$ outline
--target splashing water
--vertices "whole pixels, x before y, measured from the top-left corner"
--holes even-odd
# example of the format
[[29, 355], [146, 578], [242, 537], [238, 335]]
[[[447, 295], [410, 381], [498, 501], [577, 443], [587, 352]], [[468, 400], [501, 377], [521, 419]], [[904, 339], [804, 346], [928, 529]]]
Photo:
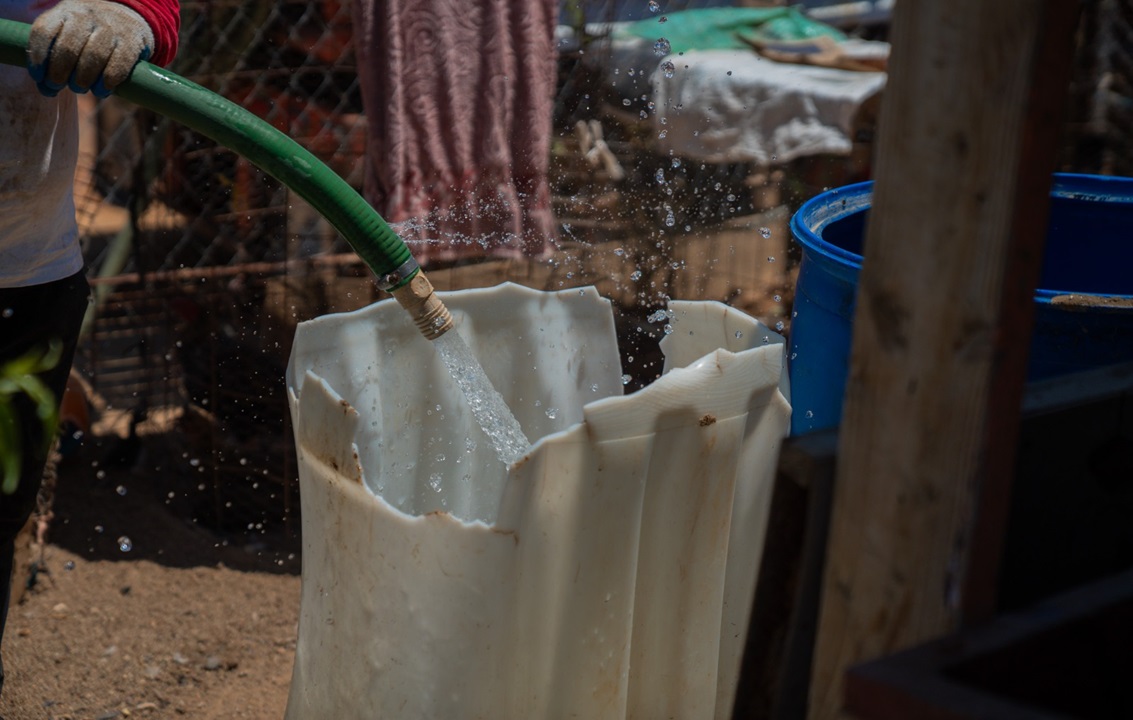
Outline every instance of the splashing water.
[[433, 341], [442, 360], [464, 395], [477, 422], [491, 441], [502, 463], [509, 464], [516, 461], [524, 455], [530, 444], [519, 424], [499, 393], [493, 386], [468, 346], [456, 331], [448, 331]]

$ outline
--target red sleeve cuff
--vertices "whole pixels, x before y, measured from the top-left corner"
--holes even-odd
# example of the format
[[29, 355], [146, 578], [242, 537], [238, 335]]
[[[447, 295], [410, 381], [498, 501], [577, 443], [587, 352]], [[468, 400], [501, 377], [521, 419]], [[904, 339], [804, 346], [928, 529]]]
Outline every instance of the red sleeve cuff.
[[160, 66], [167, 66], [177, 53], [180, 21], [179, 0], [113, 0], [138, 12], [149, 25], [154, 35], [155, 43], [152, 55], [149, 61]]

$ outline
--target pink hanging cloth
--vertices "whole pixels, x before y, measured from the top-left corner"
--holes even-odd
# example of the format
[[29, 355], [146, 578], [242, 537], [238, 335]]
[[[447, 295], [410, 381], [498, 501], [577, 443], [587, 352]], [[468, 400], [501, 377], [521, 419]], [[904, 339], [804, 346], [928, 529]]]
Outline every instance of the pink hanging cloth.
[[354, 0], [355, 45], [368, 132], [365, 196], [406, 241], [420, 264], [492, 257], [545, 257], [552, 251], [555, 231], [547, 179], [552, 109], [556, 76], [554, 33], [558, 0]]

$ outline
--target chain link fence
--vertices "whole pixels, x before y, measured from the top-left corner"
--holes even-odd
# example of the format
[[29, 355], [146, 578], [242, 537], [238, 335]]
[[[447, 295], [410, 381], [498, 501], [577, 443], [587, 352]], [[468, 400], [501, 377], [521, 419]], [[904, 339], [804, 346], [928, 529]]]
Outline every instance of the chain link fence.
[[[318, 315], [361, 307], [380, 298], [367, 271], [337, 234], [301, 200], [232, 151], [153, 113], [118, 100], [83, 98], [81, 162], [76, 184], [77, 215], [96, 299], [75, 364], [103, 418], [87, 444], [96, 464], [128, 466], [179, 514], [230, 536], [296, 535], [298, 502], [283, 375], [296, 323]], [[754, 227], [735, 227], [727, 234], [676, 243], [660, 237], [674, 201], [661, 196], [651, 177], [669, 161], [650, 152], [648, 134], [611, 111], [618, 104], [569, 50], [561, 56], [551, 188], [562, 230], [551, 262], [501, 261], [429, 271], [438, 289], [492, 285], [507, 280], [551, 290], [595, 282], [623, 311], [618, 321], [634, 343], [627, 352], [627, 371], [644, 383], [659, 371], [649, 358], [661, 329], [644, 319], [670, 295], [735, 301], [768, 279], [746, 277], [733, 253]], [[240, 105], [298, 141], [354, 186], [361, 187], [366, 130], [352, 44], [350, 4], [331, 0], [213, 0], [182, 3], [181, 49], [172, 70]], [[686, 182], [709, 189], [680, 213], [681, 224], [716, 222], [753, 212], [750, 168], [733, 165], [695, 168]], [[618, 178], [586, 161], [575, 125], [601, 117]], [[721, 262], [715, 281], [689, 266]]]
[[[319, 315], [361, 307], [380, 298], [368, 272], [337, 234], [301, 200], [241, 157], [186, 128], [113, 98], [99, 101], [83, 96], [81, 165], [76, 182], [77, 211], [95, 297], [76, 365], [103, 420], [87, 444], [98, 463], [128, 466], [179, 514], [231, 536], [296, 538], [299, 504], [283, 375], [296, 323]], [[597, 35], [574, 47], [560, 46], [550, 180], [559, 235], [551, 262], [499, 261], [429, 271], [439, 290], [491, 285], [509, 280], [548, 290], [594, 283], [615, 305], [630, 390], [656, 376], [655, 345], [662, 329], [648, 318], [670, 297], [720, 300], [737, 306], [782, 329], [788, 325], [794, 273], [786, 223], [794, 207], [823, 188], [844, 183], [867, 163], [876, 105], [855, 122], [856, 156], [807, 158], [771, 169], [744, 163], [678, 163], [652, 148], [656, 130], [642, 121], [649, 109], [626, 106], [594, 66], [611, 56]], [[350, 3], [331, 0], [188, 0], [182, 3], [181, 48], [173, 70], [256, 114], [297, 141], [360, 189], [367, 128], [355, 66]], [[1081, 51], [1074, 108], [1089, 108], [1102, 77], [1107, 78], [1107, 118], [1128, 111], [1128, 0], [1106, 0], [1089, 5], [1096, 13], [1107, 7], [1124, 22], [1108, 29], [1107, 55]], [[1095, 127], [1084, 120], [1072, 125], [1067, 161], [1085, 170], [1079, 135]], [[1079, 44], [1092, 43], [1103, 23], [1089, 14]], [[585, 17], [567, 12], [563, 19], [585, 30]], [[669, 182], [653, 182], [660, 171]]]
[[[370, 291], [350, 300], [334, 296], [344, 280], [365, 277], [364, 268], [335, 234], [286, 188], [226, 148], [164, 118], [113, 98], [98, 102], [84, 97], [82, 159], [76, 186], [77, 215], [96, 299], [75, 366], [88, 381], [105, 426], [96, 442], [97, 463], [126, 465], [153, 484], [175, 511], [226, 535], [296, 535], [297, 504], [283, 372], [295, 323], [319, 313], [361, 305], [376, 298]], [[181, 49], [172, 70], [242, 106], [300, 143], [357, 187], [366, 132], [351, 45], [350, 5], [338, 2], [213, 0], [182, 3]]]

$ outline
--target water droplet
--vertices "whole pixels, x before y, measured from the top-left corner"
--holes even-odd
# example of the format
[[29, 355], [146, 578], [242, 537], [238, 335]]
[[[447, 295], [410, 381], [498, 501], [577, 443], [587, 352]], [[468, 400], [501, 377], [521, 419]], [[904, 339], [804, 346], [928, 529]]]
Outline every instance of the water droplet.
[[446, 458], [446, 456], [442, 453], [438, 453], [435, 457], [436, 461], [439, 462], [444, 462]]
[[118, 547], [121, 552], [128, 552], [132, 550], [133, 546], [132, 542], [128, 536], [122, 536], [118, 538]]
[[593, 383], [590, 388], [592, 392], [598, 392], [599, 388], [599, 386], [597, 383]]
[[653, 46], [654, 53], [658, 56], [663, 56], [669, 54], [671, 51], [671, 44], [667, 39], [662, 37], [655, 42]]
[[11, 318], [14, 314], [14, 309], [9, 307], [4, 309], [0, 314], [4, 318]]
[[808, 410], [804, 413], [804, 417], [809, 419], [813, 418], [814, 414], [812, 410]]
[[658, 20], [659, 23], [665, 23], [669, 20], [667, 16], [661, 16]]
[[774, 326], [777, 332], [782, 332], [785, 326], [784, 322], [783, 321], [779, 321]]
[[439, 473], [434, 473], [430, 475], [429, 482], [429, 487], [434, 491], [439, 493], [442, 489], [442, 475]]
[[767, 261], [769, 263], [774, 263], [776, 259], [775, 258], [774, 256], [768, 256]]
[[623, 386], [628, 385], [631, 380], [631, 376], [627, 374], [623, 374], [621, 377], [621, 382]]
[[781, 295], [777, 294], [775, 294], [774, 296], [773, 294], [773, 299], [775, 303], [781, 302]]
[[665, 324], [663, 328], [663, 330], [664, 334], [668, 335], [672, 333], [673, 332], [673, 328], [671, 324]]
[[655, 13], [659, 12], [660, 8], [660, 4], [655, 0], [649, 0], [648, 7], [651, 12]]
[[200, 464], [200, 460], [197, 458], [192, 458], [189, 460], [189, 464], [193, 467], [198, 467]]
[[67, 561], [64, 565], [64, 569], [68, 571], [70, 571], [74, 569], [76, 564], [72, 561]]
[[663, 169], [658, 169], [655, 174], [655, 179], [657, 183], [662, 184], [665, 182], [665, 177]]
[[666, 61], [661, 64], [661, 69], [663, 73], [666, 78], [672, 78], [675, 73], [675, 65], [670, 61]]
[[102, 470], [98, 470], [95, 475], [97, 479], [101, 480], [105, 478], [106, 473]]
[[629, 98], [625, 98], [622, 102], [623, 106], [629, 107], [632, 103], [632, 102]]
[[619, 247], [620, 248], [617, 248], [613, 251], [616, 257], [621, 257], [625, 255], [625, 251], [623, 248]]
[[100, 534], [104, 532], [104, 527], [101, 525], [96, 525], [94, 529], [97, 533], [101, 533]]
[[128, 492], [126, 487], [122, 485], [118, 485], [116, 489], [117, 494], [121, 496], [125, 496]]
[[759, 227], [759, 231], [762, 237], [767, 238], [771, 238], [771, 232], [770, 228], [766, 227]]
[[736, 331], [735, 331], [734, 335], [736, 339], [739, 339], [743, 337], [743, 332], [738, 330]]
[[671, 161], [671, 167], [675, 169], [681, 167], [681, 162], [678, 158], [673, 158]]
[[557, 417], [558, 409], [553, 407], [546, 409], [546, 416], [550, 419], [554, 419]]
[[636, 270], [631, 273], [630, 278], [631, 280], [636, 281], [640, 280], [642, 277], [642, 273], [640, 270]]

